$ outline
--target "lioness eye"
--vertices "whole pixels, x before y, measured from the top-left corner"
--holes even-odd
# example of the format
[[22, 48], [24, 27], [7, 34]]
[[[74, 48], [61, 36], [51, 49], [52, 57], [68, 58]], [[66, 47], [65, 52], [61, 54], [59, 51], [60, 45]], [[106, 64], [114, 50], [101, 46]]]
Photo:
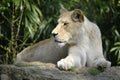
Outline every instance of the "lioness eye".
[[68, 23], [63, 23], [64, 26], [68, 25]]

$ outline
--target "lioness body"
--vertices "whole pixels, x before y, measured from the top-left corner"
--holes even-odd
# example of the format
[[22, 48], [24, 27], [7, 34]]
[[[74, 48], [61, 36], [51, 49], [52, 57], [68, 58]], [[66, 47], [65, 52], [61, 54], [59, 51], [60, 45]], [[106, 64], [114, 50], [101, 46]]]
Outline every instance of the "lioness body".
[[101, 66], [102, 67], [110, 67], [111, 63], [104, 58], [102, 48], [101, 34], [99, 29], [97, 25], [88, 20], [79, 9], [76, 9], [72, 11], [67, 11], [66, 9], [62, 9], [60, 18], [58, 20], [58, 24], [54, 30], [52, 32], [54, 39], [51, 38], [38, 43], [25, 49], [20, 53], [17, 56], [16, 61], [15, 59], [15, 64], [26, 63], [24, 64], [29, 64], [32, 62], [41, 61], [39, 62], [57, 63], [57, 64], [58, 67], [66, 70], [71, 68], [76, 67], [78, 68], [86, 66], [95, 67]]
[[[58, 43], [53, 42], [55, 41], [53, 40], [50, 38], [51, 39], [47, 39], [43, 41], [41, 41], [32, 46], [30, 46], [26, 48], [21, 52], [17, 55], [17, 57], [15, 61], [15, 64], [19, 63], [17, 64], [19, 64], [26, 61], [27, 62], [34, 62], [39, 61], [47, 63], [55, 63], [56, 65], [57, 61], [58, 61], [62, 58], [63, 58], [67, 56], [67, 47], [65, 46], [60, 48], [57, 44]], [[47, 57], [46, 55], [47, 53]]]

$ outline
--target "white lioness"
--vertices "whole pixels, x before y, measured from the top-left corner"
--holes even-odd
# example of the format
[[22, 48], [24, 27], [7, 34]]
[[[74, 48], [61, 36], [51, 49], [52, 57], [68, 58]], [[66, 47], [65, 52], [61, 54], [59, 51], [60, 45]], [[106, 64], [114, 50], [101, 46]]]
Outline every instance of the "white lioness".
[[40, 42], [32, 46], [26, 48], [21, 52], [18, 54], [14, 64], [18, 65], [23, 64], [35, 65], [39, 65], [39, 62], [51, 63], [55, 63], [60, 68], [67, 70], [71, 68], [80, 68], [85, 66], [94, 67], [99, 67], [97, 66], [106, 67], [110, 67], [111, 65], [111, 63], [104, 58], [102, 48], [101, 34], [99, 29], [97, 25], [89, 21], [81, 11], [82, 10], [76, 9], [72, 11], [68, 11], [64, 8], [60, 10], [61, 14], [59, 19], [58, 20], [58, 24], [54, 30], [52, 31], [52, 35], [55, 37]]

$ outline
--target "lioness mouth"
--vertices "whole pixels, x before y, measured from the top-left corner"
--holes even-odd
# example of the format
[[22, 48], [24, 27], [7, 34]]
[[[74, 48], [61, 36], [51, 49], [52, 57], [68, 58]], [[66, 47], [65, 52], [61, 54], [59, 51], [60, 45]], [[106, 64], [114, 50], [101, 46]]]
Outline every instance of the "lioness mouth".
[[60, 43], [64, 43], [61, 41], [55, 40], [55, 42]]

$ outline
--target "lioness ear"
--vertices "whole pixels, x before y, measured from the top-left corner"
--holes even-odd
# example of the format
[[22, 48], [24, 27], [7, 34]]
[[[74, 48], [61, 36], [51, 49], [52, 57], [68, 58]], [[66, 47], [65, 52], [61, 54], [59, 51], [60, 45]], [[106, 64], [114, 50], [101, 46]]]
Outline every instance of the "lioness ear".
[[61, 5], [60, 14], [62, 14], [66, 12], [68, 12], [68, 10], [66, 9], [62, 6]]
[[71, 17], [73, 21], [77, 22], [78, 21], [83, 22], [84, 21], [84, 17], [82, 11], [78, 9], [75, 9], [72, 14]]

